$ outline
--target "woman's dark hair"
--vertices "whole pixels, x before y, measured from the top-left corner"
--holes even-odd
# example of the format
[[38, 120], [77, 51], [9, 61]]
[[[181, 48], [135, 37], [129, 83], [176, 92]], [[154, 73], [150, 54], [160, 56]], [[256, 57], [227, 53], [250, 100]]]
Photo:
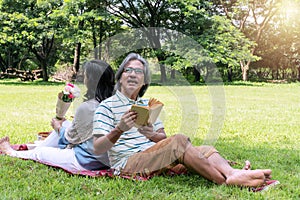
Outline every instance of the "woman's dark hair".
[[139, 97], [142, 97], [145, 93], [149, 86], [151, 81], [151, 78], [149, 66], [148, 62], [140, 55], [136, 53], [131, 53], [127, 55], [127, 56], [123, 61], [119, 67], [118, 71], [116, 73], [116, 78], [117, 82], [115, 86], [115, 90], [119, 90], [120, 92], [121, 86], [120, 80], [125, 67], [128, 63], [129, 61], [136, 60], [140, 61], [143, 64], [144, 68], [144, 84], [140, 90], [138, 94]]
[[113, 91], [115, 82], [114, 74], [113, 70], [109, 64], [104, 61], [95, 59], [94, 60], [88, 61], [83, 64], [83, 69], [85, 74], [87, 90], [86, 94], [84, 96], [85, 101], [91, 99], [95, 98], [99, 103], [103, 100], [111, 96], [112, 96]]

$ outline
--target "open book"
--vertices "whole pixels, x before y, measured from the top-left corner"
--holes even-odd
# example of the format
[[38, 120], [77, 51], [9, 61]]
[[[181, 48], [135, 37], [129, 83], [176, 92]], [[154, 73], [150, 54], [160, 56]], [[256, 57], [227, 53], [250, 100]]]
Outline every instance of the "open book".
[[142, 126], [146, 126], [148, 123], [153, 124], [157, 119], [162, 109], [163, 105], [163, 103], [154, 98], [150, 98], [147, 106], [135, 105], [137, 104], [132, 105], [131, 110], [136, 112], [137, 114], [137, 118], [135, 122], [135, 126], [138, 128]]

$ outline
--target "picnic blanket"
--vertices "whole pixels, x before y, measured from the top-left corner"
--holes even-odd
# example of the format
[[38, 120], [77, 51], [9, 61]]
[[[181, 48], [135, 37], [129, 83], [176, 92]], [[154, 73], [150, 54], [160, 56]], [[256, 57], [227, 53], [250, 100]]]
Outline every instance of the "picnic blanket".
[[[146, 177], [142, 176], [134, 175], [136, 176], [117, 175], [119, 176], [114, 175], [114, 171], [113, 169], [97, 170], [91, 170], [71, 171], [67, 169], [63, 168], [59, 166], [54, 165], [51, 163], [44, 162], [35, 160], [33, 160], [33, 161], [52, 167], [61, 169], [70, 174], [75, 175], [79, 175], [91, 177], [119, 177], [127, 179], [137, 180], [140, 181], [144, 181], [148, 180], [154, 176], [155, 176], [155, 174], [151, 174]], [[29, 150], [27, 144], [14, 144], [10, 146], [17, 151], [22, 151]], [[166, 175], [171, 176], [176, 175], [185, 174], [185, 172], [178, 172], [173, 170], [169, 170], [166, 174]], [[1, 152], [0, 150], [0, 154], [4, 154]]]
[[[111, 177], [116, 177], [116, 175], [114, 175], [114, 171], [113, 169], [101, 170], [97, 170], [71, 171], [55, 165], [51, 163], [46, 163], [48, 162], [33, 160], [36, 162], [49, 166], [62, 169], [66, 172], [70, 174], [76, 175], [80, 175], [92, 177], [104, 177], [102, 176]], [[151, 178], [157, 174], [153, 173], [146, 176], [141, 176], [135, 175], [134, 177], [132, 176], [119, 175], [118, 177], [127, 178], [125, 179], [143, 180], [147, 180]], [[21, 151], [30, 150], [30, 143], [26, 143], [28, 144], [15, 144], [11, 145], [12, 148], [17, 151]], [[170, 176], [185, 174], [187, 173], [186, 171], [182, 171], [180, 170], [180, 166], [178, 166], [178, 171], [176, 167], [171, 170], [171, 169], [166, 172], [165, 175]], [[48, 137], [51, 132], [40, 132], [38, 133], [38, 137], [41, 141], [42, 140]], [[230, 165], [232, 166], [238, 164], [235, 162], [227, 160]], [[2, 154], [1, 150], [0, 154]]]
[[[146, 177], [138, 176], [139, 175], [131, 176], [120, 175], [118, 176], [114, 175], [114, 171], [113, 169], [101, 170], [91, 170], [75, 171], [71, 171], [58, 166], [52, 165], [54, 164], [34, 160], [33, 161], [52, 167], [59, 168], [72, 175], [78, 175], [92, 177], [118, 177], [126, 179], [141, 181], [145, 181], [148, 180], [154, 176], [155, 176], [155, 174], [151, 174]], [[268, 180], [262, 186], [254, 187], [244, 187], [246, 188], [251, 192], [263, 192], [270, 189], [271, 188], [281, 183], [277, 180]], [[14, 150], [21, 151], [28, 150], [28, 148], [26, 144], [13, 144], [15, 145], [11, 145]], [[186, 172], [170, 170], [164, 175], [172, 176], [175, 175], [186, 174]], [[233, 161], [227, 160], [230, 165], [236, 165], [237, 163]], [[0, 154], [2, 154], [1, 150]], [[243, 189], [243, 187], [240, 188]]]

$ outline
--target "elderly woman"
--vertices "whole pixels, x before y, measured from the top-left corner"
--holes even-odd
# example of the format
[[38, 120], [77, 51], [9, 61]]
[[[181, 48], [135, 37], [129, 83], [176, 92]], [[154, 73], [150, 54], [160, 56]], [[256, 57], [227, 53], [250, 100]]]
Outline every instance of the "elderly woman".
[[[14, 151], [10, 146], [8, 137], [2, 138], [0, 141], [0, 150], [6, 154], [15, 157], [34, 160], [43, 163], [62, 168], [71, 172], [77, 172], [87, 170], [95, 170], [106, 169], [110, 167], [108, 157], [106, 151], [99, 155], [94, 154], [92, 133], [93, 127], [93, 118], [95, 110], [99, 103], [112, 95], [114, 86], [114, 73], [111, 67], [106, 62], [99, 60], [92, 60], [87, 62], [83, 65], [84, 71], [84, 83], [87, 88], [87, 91], [84, 97], [84, 101], [77, 109], [73, 120], [70, 127], [62, 126], [62, 120], [52, 119], [52, 125], [55, 131], [55, 132], [50, 135], [53, 146], [47, 144], [41, 145], [31, 150], [25, 151]], [[54, 147], [55, 143], [61, 148]], [[59, 139], [55, 139], [56, 136]]]

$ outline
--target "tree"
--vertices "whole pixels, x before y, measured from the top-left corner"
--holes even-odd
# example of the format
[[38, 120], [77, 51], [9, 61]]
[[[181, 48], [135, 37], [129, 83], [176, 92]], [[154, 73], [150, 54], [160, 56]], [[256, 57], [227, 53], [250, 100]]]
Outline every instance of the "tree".
[[[222, 10], [221, 13], [225, 14], [231, 21], [233, 25], [237, 27], [241, 31], [250, 39], [258, 45], [252, 47], [251, 53], [254, 55], [256, 54], [256, 50], [261, 41], [261, 36], [267, 25], [278, 11], [281, 0], [255, 0], [251, 1], [239, 0], [229, 1], [218, 0], [214, 1], [218, 8]], [[239, 61], [241, 67], [243, 80], [246, 81], [248, 80], [248, 73], [250, 65], [253, 60], [247, 59]]]
[[[27, 18], [23, 14], [18, 12], [14, 12], [10, 6], [11, 5], [5, 5], [3, 1], [0, 1], [0, 17], [1, 21], [0, 26], [0, 41], [1, 45], [0, 54], [0, 60], [1, 70], [4, 71], [9, 67], [19, 68], [23, 68], [24, 61], [29, 57], [28, 51], [26, 48], [26, 44], [23, 40], [22, 31], [20, 31], [20, 26], [26, 22]], [[20, 10], [22, 10], [21, 5], [17, 5]]]
[[[209, 1], [201, 0], [193, 0], [188, 2], [181, 0], [161, 0], [151, 1], [147, 0], [129, 1], [110, 0], [106, 2], [109, 8], [109, 12], [123, 20], [125, 24], [132, 28], [145, 28], [145, 31], [150, 31], [145, 33], [152, 48], [156, 49], [155, 55], [160, 63], [161, 77], [161, 82], [166, 81], [166, 72], [165, 65], [169, 64], [173, 65], [172, 69], [179, 69], [183, 66], [188, 67], [194, 67], [194, 65], [180, 58], [174, 58], [174, 55], [164, 51], [159, 50], [162, 46], [161, 41], [158, 39], [162, 36], [158, 29], [148, 29], [151, 27], [161, 27], [172, 30], [175, 30], [190, 36], [205, 47], [207, 58], [203, 58], [203, 61], [199, 60], [197, 65], [204, 64], [209, 60], [222, 63], [230, 67], [236, 66], [236, 59], [240, 60], [248, 58], [255, 60], [258, 58], [250, 55], [249, 48], [253, 44], [231, 25], [231, 27], [222, 15], [218, 17], [211, 10], [212, 6]], [[222, 45], [217, 43], [222, 41]], [[227, 56], [229, 51], [231, 56]], [[168, 35], [165, 37], [173, 37]]]
[[79, 71], [80, 60], [81, 56], [86, 57], [90, 55], [93, 49], [93, 57], [99, 59], [107, 60], [110, 58], [105, 58], [104, 54], [101, 48], [102, 41], [103, 41], [108, 37], [120, 30], [120, 25], [119, 21], [115, 19], [115, 17], [111, 16], [107, 13], [106, 8], [104, 2], [97, 2], [89, 0], [82, 0], [78, 1], [65, 1], [64, 5], [61, 10], [61, 15], [67, 18], [67, 24], [65, 25], [62, 37], [63, 39], [63, 43], [67, 46], [74, 49], [73, 70], [75, 75]]
[[207, 28], [199, 38], [199, 42], [203, 47], [209, 51], [209, 54], [213, 61], [215, 63], [219, 66], [227, 66], [226, 69], [222, 69], [227, 72], [229, 81], [233, 79], [232, 71], [239, 65], [239, 61], [246, 60], [246, 59], [250, 61], [255, 61], [259, 59], [256, 55], [255, 57], [250, 50], [254, 46], [254, 42], [253, 42], [246, 38], [244, 34], [236, 29], [228, 20], [223, 17], [219, 16], [214, 16], [211, 18], [212, 22], [211, 27]]
[[[60, 6], [60, 1], [42, 1], [38, 2], [32, 0], [28, 1], [17, 1], [13, 2], [9, 1], [1, 1], [1, 11], [5, 12], [9, 17], [7, 21], [3, 21], [2, 29], [6, 35], [12, 34], [9, 37], [3, 38], [2, 42], [6, 44], [11, 44], [10, 37], [14, 37], [13, 45], [18, 45], [19, 48], [26, 48], [28, 52], [28, 57], [29, 57], [37, 63], [37, 64], [43, 71], [43, 80], [48, 82], [48, 66], [53, 66], [55, 61], [55, 47], [54, 40], [56, 31], [54, 25], [49, 17], [53, 10]], [[13, 30], [10, 26], [12, 21], [14, 24]], [[32, 56], [36, 57], [34, 60]]]
[[299, 1], [292, 1], [288, 0], [281, 3], [278, 11], [267, 25], [262, 33], [261, 39], [256, 49], [256, 55], [260, 56], [262, 59], [258, 62], [251, 63], [250, 67], [255, 74], [259, 76], [259, 78], [263, 80], [270, 79], [286, 79], [294, 81], [298, 79], [299, 73], [298, 65], [297, 60], [299, 60], [299, 37], [300, 22], [298, 17], [298, 13], [300, 6]]
[[[123, 20], [124, 24], [125, 24], [132, 28], [143, 28], [158, 27], [171, 28], [180, 22], [180, 20], [178, 12], [179, 10], [175, 1], [171, 3], [166, 0], [158, 0], [154, 1], [146, 0], [139, 0], [135, 1], [127, 0], [107, 0], [106, 3], [109, 9], [108, 10], [111, 14], [116, 16]], [[155, 54], [160, 64], [161, 78], [161, 82], [165, 82], [167, 78], [166, 77], [166, 71], [165, 66], [162, 62], [166, 60], [167, 56], [163, 51], [159, 50], [161, 47], [160, 34], [159, 29], [152, 29], [148, 33], [149, 29], [145, 29], [145, 35], [147, 36], [149, 43], [153, 49], [156, 49]], [[175, 24], [173, 24], [175, 18], [176, 20]]]

